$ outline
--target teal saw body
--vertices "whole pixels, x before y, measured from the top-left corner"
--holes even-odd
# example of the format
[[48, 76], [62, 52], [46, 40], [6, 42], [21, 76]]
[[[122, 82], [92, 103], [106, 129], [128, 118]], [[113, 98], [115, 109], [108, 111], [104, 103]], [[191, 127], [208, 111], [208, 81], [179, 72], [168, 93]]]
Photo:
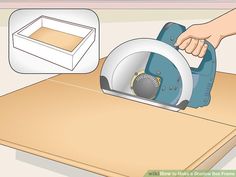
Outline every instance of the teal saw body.
[[216, 70], [216, 56], [214, 47], [207, 41], [204, 42], [208, 44], [207, 52], [198, 68], [191, 68], [183, 56], [174, 45], [179, 35], [183, 33], [186, 29], [184, 26], [174, 23], [167, 23], [163, 28], [156, 39], [141, 38], [128, 41], [115, 48], [109, 55], [104, 63], [100, 77], [100, 85], [103, 92], [109, 94], [155, 106], [176, 111], [190, 107], [196, 108], [206, 106], [210, 103], [211, 96], [210, 94], [214, 81]]
[[[166, 103], [176, 104], [179, 96], [179, 93], [182, 87], [181, 79], [177, 68], [167, 59], [163, 56], [156, 53], [151, 53], [147, 65], [144, 72], [155, 77], [159, 77], [162, 79], [162, 83], [160, 87], [159, 92], [154, 99], [154, 100]], [[206, 53], [201, 63], [198, 68], [191, 68], [192, 75], [193, 79], [193, 92], [191, 98], [187, 104], [187, 106], [196, 108], [199, 107], [206, 106], [209, 104], [211, 97], [210, 93], [212, 88], [215, 76], [216, 70], [216, 56], [214, 47], [210, 43], [206, 41], [208, 48]], [[163, 28], [157, 38], [157, 40], [164, 42], [168, 44], [178, 50], [178, 47], [175, 47], [174, 44], [179, 35], [187, 29], [183, 26], [175, 23], [167, 23]]]

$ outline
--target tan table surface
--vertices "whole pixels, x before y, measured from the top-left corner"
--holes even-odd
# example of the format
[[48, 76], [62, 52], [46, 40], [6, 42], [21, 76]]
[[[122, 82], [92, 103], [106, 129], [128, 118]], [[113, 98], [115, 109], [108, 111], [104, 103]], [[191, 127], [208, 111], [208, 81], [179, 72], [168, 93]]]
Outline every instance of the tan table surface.
[[0, 118], [0, 143], [4, 145], [84, 169], [106, 176], [123, 176], [142, 177], [149, 169], [184, 169], [209, 168], [213, 165], [227, 152], [235, 145], [235, 127], [224, 124], [170, 111], [139, 103], [103, 94], [99, 89], [99, 81], [96, 76], [99, 75], [99, 68], [94, 72], [89, 74], [73, 75], [62, 75], [39, 83], [7, 95], [0, 98], [1, 115]]

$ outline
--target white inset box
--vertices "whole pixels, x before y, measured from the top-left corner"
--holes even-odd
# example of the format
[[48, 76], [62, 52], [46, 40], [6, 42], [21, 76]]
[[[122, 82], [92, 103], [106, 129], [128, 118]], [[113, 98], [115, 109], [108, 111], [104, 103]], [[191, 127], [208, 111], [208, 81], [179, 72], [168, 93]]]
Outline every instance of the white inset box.
[[68, 69], [73, 70], [78, 63], [93, 43], [95, 40], [96, 30], [95, 28], [82, 25], [46, 16], [41, 16], [34, 20], [14, 33], [13, 34], [13, 47], [43, 59]]

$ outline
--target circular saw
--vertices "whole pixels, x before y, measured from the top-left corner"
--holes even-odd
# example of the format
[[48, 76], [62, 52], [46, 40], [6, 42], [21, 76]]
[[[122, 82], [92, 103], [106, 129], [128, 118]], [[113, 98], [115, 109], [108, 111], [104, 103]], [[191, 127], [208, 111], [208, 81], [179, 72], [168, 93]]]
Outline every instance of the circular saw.
[[176, 111], [190, 107], [196, 108], [206, 106], [210, 103], [211, 96], [210, 95], [211, 89], [214, 81], [216, 69], [216, 56], [214, 47], [207, 41], [208, 49], [198, 68], [191, 68], [184, 57], [174, 45], [179, 35], [187, 29], [183, 26], [175, 23], [167, 23], [163, 28], [156, 39], [144, 38], [134, 39], [123, 43], [114, 49], [108, 56], [102, 68], [100, 79], [100, 86], [104, 93], [159, 107]]

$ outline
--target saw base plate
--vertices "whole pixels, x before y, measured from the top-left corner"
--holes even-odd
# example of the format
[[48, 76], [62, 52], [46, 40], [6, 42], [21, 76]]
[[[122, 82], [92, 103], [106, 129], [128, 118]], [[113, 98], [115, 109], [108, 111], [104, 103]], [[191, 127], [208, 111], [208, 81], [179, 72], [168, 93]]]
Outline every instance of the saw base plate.
[[164, 109], [165, 109], [177, 112], [178, 110], [179, 112], [180, 108], [174, 107], [170, 105], [159, 103], [155, 101], [151, 101], [151, 100], [135, 96], [120, 92], [112, 90], [108, 90], [102, 89], [105, 94], [107, 94], [115, 96], [122, 98], [123, 98], [134, 101], [141, 103], [147, 104], [150, 105]]

